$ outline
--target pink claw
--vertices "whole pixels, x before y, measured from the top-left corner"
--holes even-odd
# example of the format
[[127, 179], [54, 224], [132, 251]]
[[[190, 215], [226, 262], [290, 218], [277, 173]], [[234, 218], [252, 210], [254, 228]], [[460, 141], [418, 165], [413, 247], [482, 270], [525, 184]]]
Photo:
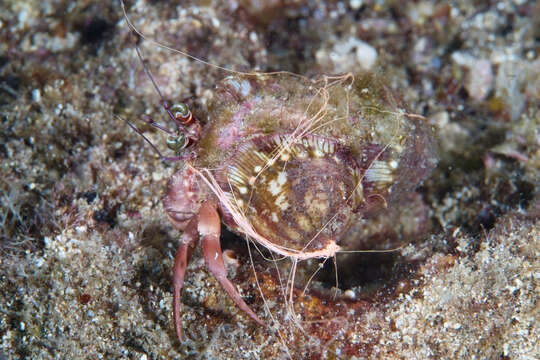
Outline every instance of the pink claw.
[[190, 258], [198, 242], [197, 223], [197, 217], [193, 217], [189, 222], [184, 230], [184, 232], [181, 237], [181, 244], [178, 249], [175, 257], [175, 261], [173, 269], [173, 286], [174, 290], [173, 299], [173, 313], [175, 329], [177, 337], [182, 343], [184, 340], [181, 323], [181, 303], [180, 298], [181, 294], [181, 290], [183, 286], [186, 269]]
[[201, 207], [199, 211], [199, 219], [198, 228], [199, 232], [202, 237], [202, 247], [203, 253], [207, 266], [238, 307], [246, 313], [255, 321], [261, 325], [265, 325], [245, 302], [234, 285], [227, 277], [227, 272], [224, 265], [220, 243], [220, 219], [214, 203], [207, 201]]
[[185, 229], [181, 239], [181, 244], [176, 254], [173, 272], [173, 284], [174, 288], [173, 303], [174, 324], [177, 337], [183, 343], [184, 337], [181, 324], [181, 303], [180, 298], [185, 276], [186, 268], [200, 235], [202, 239], [202, 249], [206, 264], [209, 269], [232, 299], [238, 307], [246, 313], [255, 321], [260, 325], [264, 325], [263, 321], [258, 317], [244, 301], [236, 288], [227, 277], [227, 273], [224, 265], [220, 243], [220, 219], [216, 209], [216, 205], [210, 201], [205, 201], [200, 208], [198, 217], [193, 217], [189, 222]]

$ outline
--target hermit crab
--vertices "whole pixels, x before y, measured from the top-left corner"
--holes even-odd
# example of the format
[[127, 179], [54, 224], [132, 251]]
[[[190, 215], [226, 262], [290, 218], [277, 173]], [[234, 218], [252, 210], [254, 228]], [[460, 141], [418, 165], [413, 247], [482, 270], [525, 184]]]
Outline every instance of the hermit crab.
[[185, 104], [170, 106], [164, 102], [164, 107], [176, 126], [173, 132], [149, 120], [151, 124], [169, 133], [168, 145], [177, 155], [168, 159], [181, 161], [181, 169], [169, 179], [163, 206], [174, 227], [182, 231], [181, 242], [176, 255], [173, 273], [174, 295], [174, 322], [178, 339], [183, 340], [181, 321], [181, 292], [189, 259], [200, 238], [206, 264], [237, 306], [259, 324], [265, 324], [246, 303], [227, 276], [220, 244], [220, 224], [281, 256], [298, 260], [333, 257], [340, 249], [340, 240], [345, 237], [351, 224], [363, 216], [386, 206], [413, 189], [428, 175], [435, 164], [431, 130], [423, 117], [407, 113], [386, 85], [373, 74], [349, 74], [312, 80], [301, 76], [283, 72], [270, 74], [259, 73], [237, 74], [226, 77], [216, 85], [214, 100], [208, 107], [206, 118], [196, 119]]

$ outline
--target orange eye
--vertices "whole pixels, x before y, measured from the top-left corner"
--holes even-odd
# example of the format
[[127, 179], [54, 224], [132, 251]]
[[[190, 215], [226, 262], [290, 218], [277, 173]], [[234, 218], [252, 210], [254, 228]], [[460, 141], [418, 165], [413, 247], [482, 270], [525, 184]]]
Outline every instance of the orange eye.
[[176, 119], [186, 125], [190, 124], [192, 122], [193, 118], [191, 113], [188, 107], [185, 103], [180, 103], [178, 104], [174, 104], [170, 109]]

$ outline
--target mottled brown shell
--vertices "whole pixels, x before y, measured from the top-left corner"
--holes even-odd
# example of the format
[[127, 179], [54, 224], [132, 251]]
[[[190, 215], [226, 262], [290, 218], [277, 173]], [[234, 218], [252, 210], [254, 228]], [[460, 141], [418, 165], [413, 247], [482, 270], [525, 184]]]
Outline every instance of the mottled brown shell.
[[291, 144], [286, 142], [292, 139], [286, 135], [259, 136], [243, 143], [227, 167], [225, 174], [227, 184], [221, 184], [224, 189], [231, 189], [228, 193], [232, 202], [250, 221], [256, 231], [282, 249], [298, 253], [319, 253], [330, 247], [332, 248], [343, 232], [347, 230], [353, 211], [360, 205], [362, 194], [359, 185], [358, 168], [355, 161], [348, 150], [333, 140], [313, 135], [308, 135]]

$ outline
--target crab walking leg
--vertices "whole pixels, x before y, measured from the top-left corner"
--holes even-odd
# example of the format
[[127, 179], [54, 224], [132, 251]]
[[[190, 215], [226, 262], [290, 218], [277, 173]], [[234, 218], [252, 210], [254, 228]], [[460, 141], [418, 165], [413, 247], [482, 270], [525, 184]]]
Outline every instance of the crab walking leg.
[[175, 261], [173, 271], [173, 286], [174, 290], [173, 299], [173, 315], [176, 334], [179, 341], [183, 342], [184, 338], [182, 330], [181, 319], [181, 303], [180, 298], [187, 266], [190, 258], [198, 242], [199, 238], [197, 230], [197, 217], [193, 217], [185, 228], [181, 238], [181, 244], [178, 249], [175, 257]]
[[260, 325], [264, 325], [263, 321], [256, 315], [244, 301], [236, 288], [227, 277], [227, 272], [224, 265], [220, 243], [220, 220], [214, 203], [210, 201], [206, 201], [201, 207], [199, 211], [199, 217], [198, 228], [201, 238], [203, 254], [208, 268], [213, 274], [238, 307], [246, 313], [255, 321]]

